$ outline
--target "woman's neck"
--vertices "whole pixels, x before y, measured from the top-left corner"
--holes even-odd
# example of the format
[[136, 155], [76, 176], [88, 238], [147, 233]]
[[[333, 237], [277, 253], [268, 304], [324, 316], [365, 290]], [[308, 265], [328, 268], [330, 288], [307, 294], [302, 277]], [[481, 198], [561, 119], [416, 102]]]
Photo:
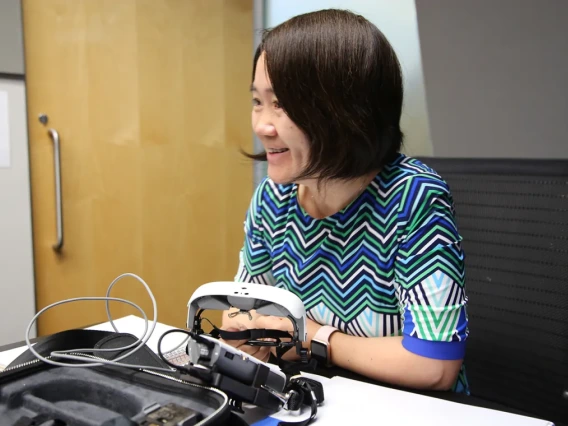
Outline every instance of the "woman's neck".
[[316, 219], [322, 219], [330, 216], [342, 210], [358, 197], [365, 189], [378, 173], [376, 170], [362, 177], [349, 180], [334, 180], [321, 183], [318, 188], [318, 183], [316, 179], [312, 179], [304, 181], [298, 183], [298, 200], [303, 209], [312, 217]]

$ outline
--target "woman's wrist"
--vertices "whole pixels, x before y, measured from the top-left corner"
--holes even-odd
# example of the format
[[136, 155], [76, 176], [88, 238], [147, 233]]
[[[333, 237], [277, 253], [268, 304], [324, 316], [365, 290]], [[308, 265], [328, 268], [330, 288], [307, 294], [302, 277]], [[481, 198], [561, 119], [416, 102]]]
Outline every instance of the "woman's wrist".
[[[311, 341], [317, 332], [322, 326], [322, 325], [310, 319], [306, 319], [306, 327], [307, 335], [306, 340], [302, 342], [302, 347], [308, 350], [308, 354], [311, 349]], [[296, 348], [292, 348], [285, 354], [285, 358], [289, 360], [298, 360], [299, 358], [296, 352]], [[272, 352], [275, 357], [276, 355], [276, 348], [272, 348]], [[291, 335], [293, 332], [291, 327], [289, 331]]]
[[340, 331], [332, 333], [329, 339], [330, 351], [330, 363], [336, 366], [341, 367], [341, 357], [339, 356], [341, 351], [338, 347], [344, 347], [343, 341], [350, 338], [350, 336]]
[[[277, 317], [262, 317], [259, 320], [259, 328], [272, 329], [276, 329], [286, 331], [292, 335], [293, 331], [292, 323], [288, 320], [283, 320], [283, 318]], [[306, 319], [306, 340], [302, 344], [303, 349], [311, 350], [311, 341], [321, 327], [322, 325], [310, 319]], [[290, 350], [285, 353], [286, 359], [290, 360], [298, 358], [295, 348]], [[276, 355], [276, 348], [274, 347], [270, 350], [275, 357]]]
[[307, 338], [305, 342], [303, 342], [303, 347], [306, 349], [311, 350], [311, 342], [314, 337], [317, 333], [317, 332], [322, 326], [322, 325], [312, 320], [308, 319], [306, 320], [307, 330]]

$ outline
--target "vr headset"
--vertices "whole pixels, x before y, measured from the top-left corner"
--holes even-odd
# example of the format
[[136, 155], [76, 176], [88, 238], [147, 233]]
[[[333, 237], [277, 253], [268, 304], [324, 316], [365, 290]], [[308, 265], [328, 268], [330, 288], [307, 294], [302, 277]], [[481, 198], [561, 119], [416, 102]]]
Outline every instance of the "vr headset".
[[[299, 410], [304, 403], [313, 407], [310, 420], [314, 418], [317, 405], [322, 403], [324, 398], [323, 389], [320, 383], [297, 375], [301, 369], [309, 369], [314, 367], [313, 362], [308, 361], [308, 351], [301, 345], [307, 338], [305, 307], [299, 298], [289, 291], [271, 286], [230, 282], [213, 282], [201, 286], [194, 293], [188, 303], [187, 329], [190, 336], [186, 349], [190, 362], [190, 374], [225, 392], [232, 398], [240, 403], [246, 402], [269, 409]], [[210, 333], [205, 333], [202, 328], [202, 315], [205, 310], [228, 310], [236, 307], [235, 315], [250, 315], [250, 310], [256, 310], [257, 314], [283, 317], [289, 319], [292, 325], [292, 334], [279, 330], [254, 329], [236, 332], [223, 331], [214, 326]], [[232, 340], [247, 340], [247, 344], [251, 345], [275, 347], [279, 366], [263, 362], [219, 340], [219, 337]], [[281, 357], [290, 349], [294, 349], [301, 360], [295, 363], [282, 361]]]

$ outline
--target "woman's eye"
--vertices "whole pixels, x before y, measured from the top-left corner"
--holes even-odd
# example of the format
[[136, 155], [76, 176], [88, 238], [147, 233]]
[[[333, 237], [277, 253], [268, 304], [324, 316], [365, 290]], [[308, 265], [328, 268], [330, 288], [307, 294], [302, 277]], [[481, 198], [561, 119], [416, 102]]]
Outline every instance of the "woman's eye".
[[256, 98], [253, 98], [252, 101], [253, 106], [259, 106], [260, 104], [260, 100]]
[[281, 106], [279, 102], [278, 101], [274, 101], [273, 104], [275, 108], [280, 109], [281, 109]]

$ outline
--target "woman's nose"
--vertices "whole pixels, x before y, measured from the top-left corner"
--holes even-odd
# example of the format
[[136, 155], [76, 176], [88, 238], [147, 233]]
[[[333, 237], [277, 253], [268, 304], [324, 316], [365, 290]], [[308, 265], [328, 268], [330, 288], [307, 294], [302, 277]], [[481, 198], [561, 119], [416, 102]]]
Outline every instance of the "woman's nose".
[[277, 135], [277, 133], [276, 129], [274, 125], [268, 121], [264, 120], [261, 117], [254, 125], [254, 129], [255, 133], [259, 136], [272, 137]]

